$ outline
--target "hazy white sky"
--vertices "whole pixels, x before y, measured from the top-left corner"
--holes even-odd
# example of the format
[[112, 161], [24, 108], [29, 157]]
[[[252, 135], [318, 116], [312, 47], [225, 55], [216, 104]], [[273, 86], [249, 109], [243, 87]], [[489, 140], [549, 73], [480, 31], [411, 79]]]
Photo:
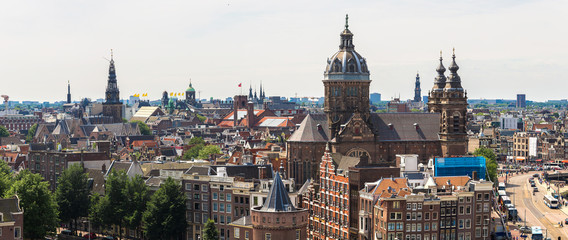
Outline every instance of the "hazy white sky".
[[417, 71], [421, 73], [423, 96], [432, 87], [440, 49], [444, 51], [445, 65], [450, 64], [451, 48], [455, 47], [462, 83], [470, 98], [497, 98], [514, 99], [517, 93], [527, 93], [527, 100], [566, 99], [568, 68], [568, 13], [568, 1], [542, 0], [459, 0], [385, 0], [381, 1], [289, 0], [285, 1], [217, 0], [198, 1], [194, 0], [165, 1], [133, 0], [57, 0], [51, 1], [5, 0], [0, 2], [0, 94], [10, 95], [12, 100], [58, 101], [66, 99], [67, 81], [71, 81], [73, 101], [87, 96], [92, 99], [103, 98], [107, 80], [109, 51], [114, 49], [121, 99], [135, 93], [148, 93], [150, 100], [159, 98], [162, 91], [183, 92], [191, 79], [202, 98], [224, 98], [240, 92], [237, 85], [241, 81], [245, 92], [250, 84], [257, 87], [262, 80], [268, 96], [323, 96], [323, 73], [327, 58], [337, 51], [346, 12], [350, 17], [350, 28], [354, 35], [355, 49], [367, 59], [372, 78], [371, 92], [380, 92], [385, 100], [400, 95], [402, 99], [412, 98], [414, 78]]

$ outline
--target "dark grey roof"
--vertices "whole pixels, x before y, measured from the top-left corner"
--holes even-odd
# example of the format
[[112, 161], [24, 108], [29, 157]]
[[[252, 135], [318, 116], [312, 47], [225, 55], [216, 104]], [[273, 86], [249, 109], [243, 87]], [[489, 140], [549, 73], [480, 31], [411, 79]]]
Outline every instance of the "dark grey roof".
[[417, 180], [424, 179], [424, 174], [422, 173], [406, 173], [405, 176], [407, 179]]
[[247, 227], [252, 226], [251, 216], [244, 216], [230, 223], [232, 225], [242, 226]]
[[370, 119], [373, 128], [373, 132], [379, 136], [379, 141], [435, 141], [439, 140], [438, 134], [440, 129], [440, 114], [436, 113], [372, 113]]
[[132, 162], [120, 162], [115, 160], [114, 162], [113, 160], [104, 176], [108, 176], [114, 169], [117, 172], [121, 171], [122, 169], [126, 174], [132, 164]]
[[185, 170], [184, 174], [194, 175], [193, 174], [208, 176], [209, 174], [210, 167], [208, 166], [199, 166], [193, 165], [195, 166], [191, 166], [186, 172]]
[[13, 217], [12, 213], [15, 213], [22, 212], [19, 205], [19, 199], [15, 197], [14, 198], [0, 199], [0, 211], [3, 215], [3, 221], [6, 222], [10, 222], [15, 221]]
[[262, 207], [259, 211], [270, 212], [296, 211], [296, 209], [293, 205], [288, 195], [288, 192], [286, 188], [281, 179], [280, 174], [276, 173], [274, 175], [273, 183], [268, 194], [267, 198]]
[[92, 169], [86, 168], [85, 171], [88, 175], [89, 182], [89, 186], [91, 191], [103, 195], [105, 194], [105, 190], [104, 186], [105, 182], [104, 175], [106, 173], [102, 172], [102, 169]]
[[288, 140], [292, 142], [326, 142], [329, 140], [328, 136], [330, 135], [328, 126], [327, 121], [327, 116], [324, 114], [308, 114], [304, 119], [300, 125], [300, 126], [292, 135]]
[[307, 179], [300, 189], [299, 189], [297, 193], [299, 195], [303, 195], [301, 194], [307, 193], [307, 192], [309, 189], [309, 187], [311, 183], [311, 179]]
[[255, 180], [260, 179], [259, 168], [263, 167], [262, 169], [264, 172], [264, 176], [268, 178], [272, 178], [272, 165], [222, 165], [216, 166], [218, 165], [214, 165], [210, 167], [216, 172], [218, 167], [225, 167], [228, 176], [231, 177], [239, 176], [244, 178], [248, 180], [252, 179]]

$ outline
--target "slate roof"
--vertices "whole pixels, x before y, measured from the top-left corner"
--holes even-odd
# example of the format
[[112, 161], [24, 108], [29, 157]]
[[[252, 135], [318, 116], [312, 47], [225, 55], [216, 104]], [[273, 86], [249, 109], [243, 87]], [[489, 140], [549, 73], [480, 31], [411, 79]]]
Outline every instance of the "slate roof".
[[227, 176], [231, 177], [240, 176], [245, 178], [246, 179], [260, 179], [259, 171], [259, 167], [264, 167], [265, 176], [269, 178], [272, 178], [272, 166], [270, 165], [223, 165], [217, 166], [215, 165], [210, 167], [216, 172], [217, 168], [220, 167], [224, 167], [226, 168]]
[[247, 227], [252, 226], [251, 216], [244, 216], [228, 224], [234, 225]]
[[210, 166], [193, 166], [183, 173], [186, 174], [192, 175], [194, 174], [201, 175], [205, 175], [205, 176], [209, 175]]
[[88, 175], [89, 185], [91, 191], [103, 195], [105, 194], [105, 190], [104, 186], [105, 182], [104, 178], [104, 174], [101, 169], [91, 169], [87, 168], [85, 170]]
[[[374, 113], [370, 115], [370, 120], [373, 127], [373, 132], [379, 136], [379, 141], [435, 141], [439, 140], [438, 134], [440, 129], [440, 114], [436, 113]], [[392, 126], [392, 130], [390, 125], [390, 123]]]
[[417, 173], [405, 173], [405, 177], [408, 179], [415, 180], [419, 180], [424, 179], [424, 174], [419, 172]]
[[292, 203], [288, 195], [288, 192], [286, 188], [281, 179], [280, 174], [276, 173], [274, 176], [273, 183], [268, 194], [267, 198], [262, 207], [259, 211], [268, 212], [286, 212], [295, 211], [296, 209]]
[[360, 162], [360, 158], [356, 157], [353, 157], [345, 156], [339, 153], [331, 153], [332, 159], [337, 167], [337, 169], [349, 170], [350, 167], [354, 167]]
[[22, 211], [19, 205], [19, 199], [15, 197], [14, 198], [0, 199], [0, 212], [3, 213], [3, 222], [10, 222], [15, 221], [12, 214], [13, 213], [23, 212]]
[[[324, 114], [308, 114], [304, 119], [297, 130], [292, 134], [288, 141], [295, 142], [328, 142], [330, 133], [327, 122], [327, 116]], [[318, 129], [318, 125], [320, 126]]]

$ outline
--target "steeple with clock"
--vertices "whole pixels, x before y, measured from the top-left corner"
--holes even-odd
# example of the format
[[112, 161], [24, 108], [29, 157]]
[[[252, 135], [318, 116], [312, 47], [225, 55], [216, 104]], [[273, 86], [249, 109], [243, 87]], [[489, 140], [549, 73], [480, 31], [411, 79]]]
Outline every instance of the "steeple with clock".
[[123, 105], [120, 101], [118, 85], [117, 84], [116, 72], [114, 62], [112, 50], [111, 51], [111, 57], [109, 69], [109, 73], [105, 95], [105, 101], [103, 104], [103, 115], [112, 118], [112, 123], [118, 123], [122, 122], [122, 109]]

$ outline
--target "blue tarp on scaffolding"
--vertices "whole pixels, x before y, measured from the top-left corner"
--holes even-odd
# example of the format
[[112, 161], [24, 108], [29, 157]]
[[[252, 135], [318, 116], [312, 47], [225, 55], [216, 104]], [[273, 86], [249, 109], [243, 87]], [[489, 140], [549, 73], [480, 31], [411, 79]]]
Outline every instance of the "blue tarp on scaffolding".
[[486, 167], [485, 158], [481, 156], [477, 157], [461, 157], [439, 158], [435, 158], [434, 167], [434, 176], [462, 176], [466, 175], [472, 177], [472, 172], [477, 171], [478, 178], [482, 179], [486, 179]]

